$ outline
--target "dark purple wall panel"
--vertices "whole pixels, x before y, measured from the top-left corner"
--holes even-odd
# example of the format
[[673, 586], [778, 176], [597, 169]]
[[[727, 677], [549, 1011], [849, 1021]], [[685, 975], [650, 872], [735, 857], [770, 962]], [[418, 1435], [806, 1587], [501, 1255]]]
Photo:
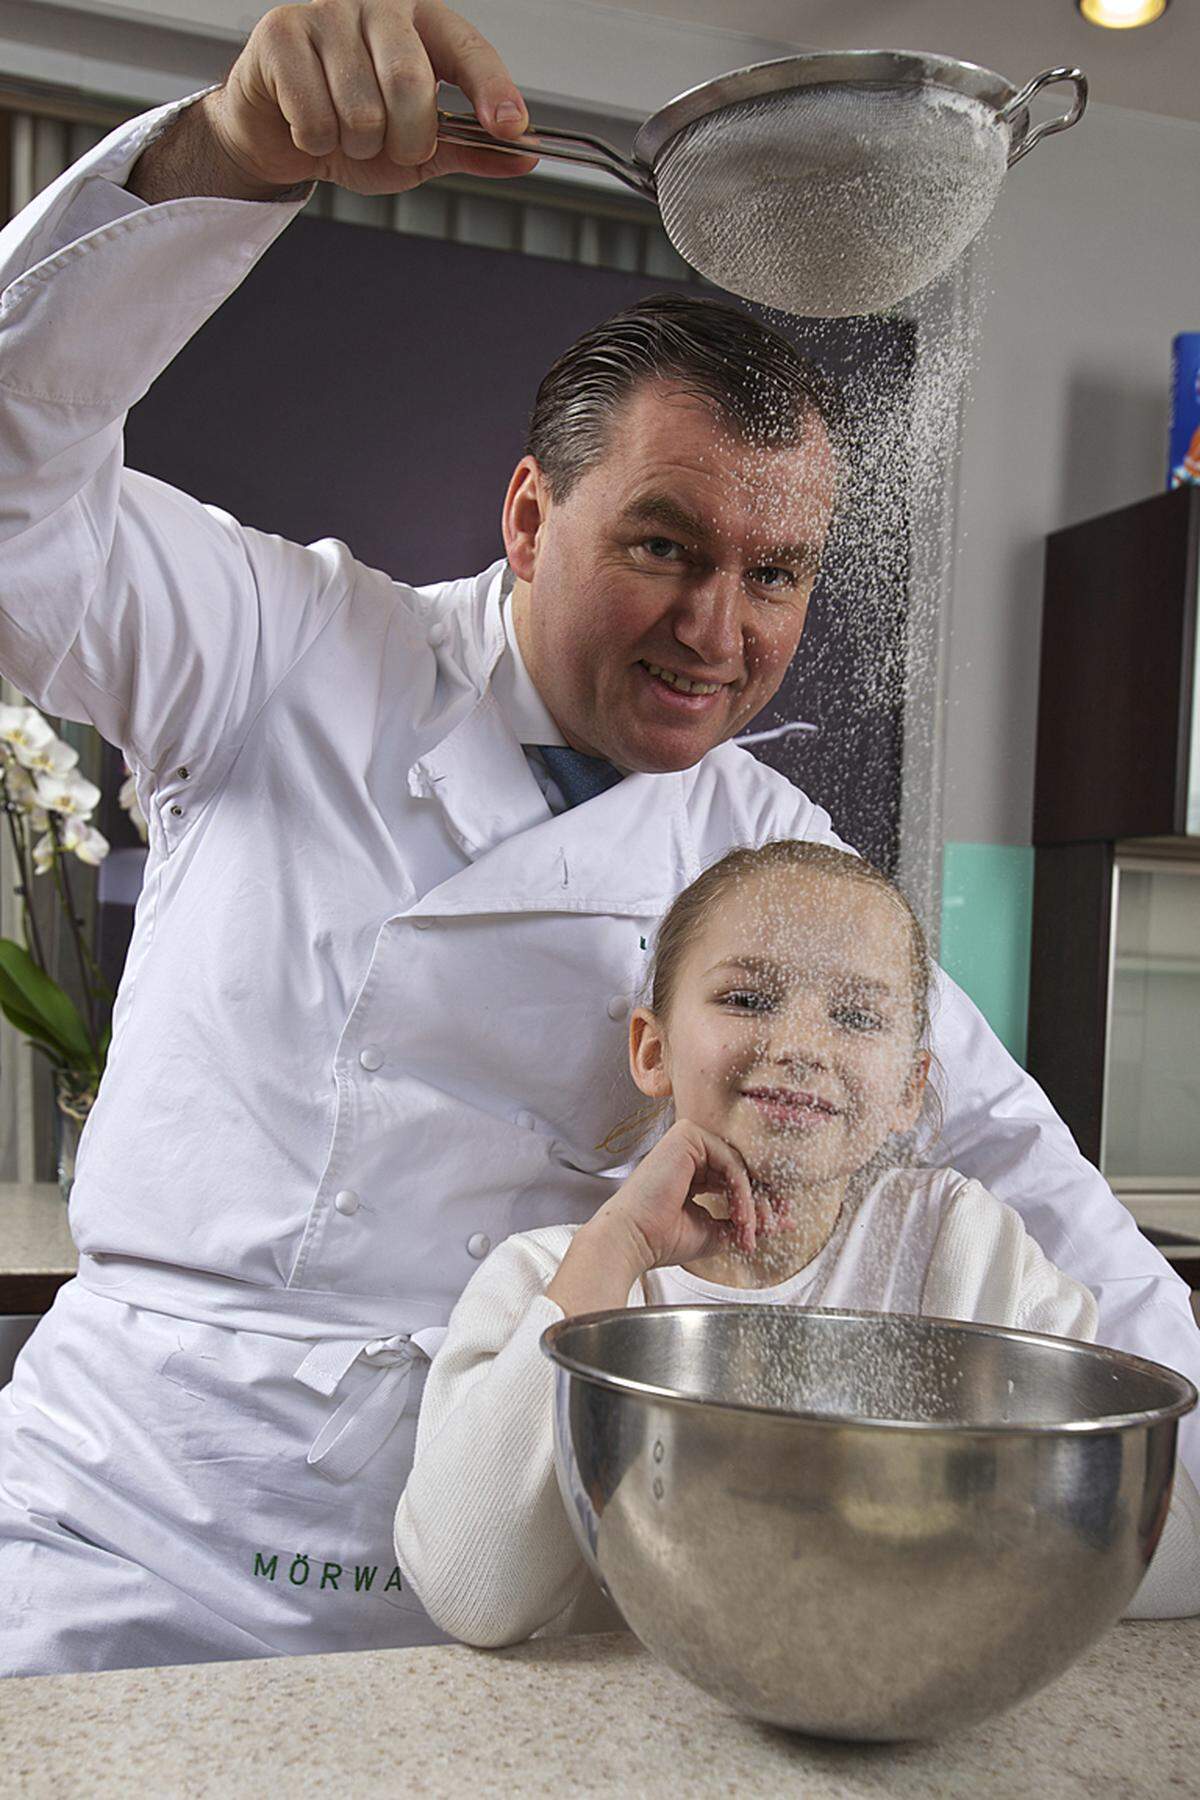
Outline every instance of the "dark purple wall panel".
[[[501, 554], [499, 511], [538, 381], [556, 355], [586, 328], [645, 293], [673, 284], [649, 278], [303, 217], [285, 232], [239, 289], [181, 353], [128, 420], [127, 460], [254, 526], [304, 541], [332, 535], [347, 542], [359, 559], [415, 584], [471, 574]], [[757, 727], [803, 717], [820, 729], [764, 748], [764, 756], [830, 809], [841, 834], [887, 866], [895, 860], [901, 720], [895, 703], [879, 704], [865, 666], [875, 654], [870, 637], [902, 633], [908, 544], [896, 542], [887, 600], [866, 634], [836, 557], [814, 600], [804, 641], [784, 688]], [[836, 370], [871, 362], [902, 373], [912, 353], [912, 329], [902, 322], [874, 321], [821, 330], [820, 358]]]

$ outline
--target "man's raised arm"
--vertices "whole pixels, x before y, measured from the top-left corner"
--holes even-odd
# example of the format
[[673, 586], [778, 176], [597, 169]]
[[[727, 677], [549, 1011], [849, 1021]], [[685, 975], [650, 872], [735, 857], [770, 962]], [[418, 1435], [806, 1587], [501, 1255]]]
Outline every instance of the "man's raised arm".
[[179, 114], [169, 129], [140, 156], [125, 184], [131, 194], [150, 205], [189, 197], [213, 197], [249, 201], [290, 201], [306, 196], [308, 185], [273, 186], [249, 180], [224, 150], [211, 122], [209, 111], [214, 95], [205, 94]]
[[495, 49], [438, 0], [314, 0], [265, 13], [222, 86], [121, 125], [0, 230], [0, 670], [38, 706], [56, 715], [88, 720], [145, 770], [192, 763], [196, 744], [226, 744], [337, 603], [348, 576], [323, 557], [243, 529], [229, 517], [122, 465], [124, 416], [287, 226], [317, 177], [366, 193], [404, 191], [442, 173], [521, 174], [532, 158], [440, 145], [435, 137], [438, 81], [455, 81], [498, 135], [518, 135], [528, 123], [523, 103]]
[[259, 21], [223, 86], [208, 94], [140, 157], [126, 185], [150, 204], [197, 195], [255, 201], [293, 198], [295, 190], [320, 179], [362, 194], [400, 193], [451, 171], [501, 177], [527, 173], [537, 159], [443, 145], [437, 139], [438, 81], [452, 81], [467, 94], [486, 127], [499, 138], [517, 138], [529, 125], [523, 99], [494, 48], [467, 21], [436, 0], [309, 0], [308, 4], [276, 6]]

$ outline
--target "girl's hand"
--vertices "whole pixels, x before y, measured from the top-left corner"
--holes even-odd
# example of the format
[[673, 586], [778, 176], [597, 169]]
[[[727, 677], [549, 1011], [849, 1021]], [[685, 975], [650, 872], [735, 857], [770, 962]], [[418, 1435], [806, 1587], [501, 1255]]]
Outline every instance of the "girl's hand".
[[[729, 1247], [731, 1239], [747, 1255], [753, 1253], [759, 1219], [748, 1170], [740, 1153], [724, 1139], [689, 1120], [679, 1120], [668, 1130], [617, 1192], [599, 1210], [591, 1224], [620, 1224], [636, 1247], [638, 1265], [635, 1278], [652, 1268], [679, 1265]], [[717, 1220], [695, 1202], [698, 1195], [724, 1192], [729, 1208], [729, 1220]]]
[[[621, 1187], [576, 1234], [557, 1274], [545, 1292], [568, 1314], [625, 1305], [634, 1283], [651, 1268], [683, 1264], [729, 1248], [731, 1241], [748, 1256], [753, 1253], [759, 1232], [769, 1227], [772, 1216], [769, 1207], [754, 1195], [749, 1172], [739, 1151], [717, 1135], [686, 1119], [676, 1122]], [[695, 1202], [698, 1195], [723, 1191], [729, 1203], [730, 1219], [717, 1220]]]

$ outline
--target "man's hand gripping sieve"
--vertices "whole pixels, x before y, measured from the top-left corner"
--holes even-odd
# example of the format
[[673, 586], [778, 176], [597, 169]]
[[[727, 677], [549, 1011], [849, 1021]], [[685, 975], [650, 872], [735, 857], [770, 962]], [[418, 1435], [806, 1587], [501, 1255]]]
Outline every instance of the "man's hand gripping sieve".
[[221, 151], [239, 171], [247, 189], [276, 190], [320, 179], [362, 194], [403, 193], [436, 176], [453, 173], [503, 177], [528, 173], [537, 159], [443, 144], [436, 139], [438, 82], [458, 85], [489, 132], [501, 138], [517, 138], [529, 127], [524, 101], [496, 50], [472, 24], [437, 0], [310, 0], [273, 8], [260, 19], [222, 87], [199, 101]]

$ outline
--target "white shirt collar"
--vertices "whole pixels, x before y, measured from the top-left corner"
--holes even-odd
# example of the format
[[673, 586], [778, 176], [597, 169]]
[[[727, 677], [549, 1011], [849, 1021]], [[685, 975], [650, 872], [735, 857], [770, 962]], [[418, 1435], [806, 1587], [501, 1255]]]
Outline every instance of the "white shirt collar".
[[512, 614], [511, 594], [513, 583], [511, 572], [505, 568], [499, 590], [499, 602], [506, 642], [491, 676], [491, 687], [496, 700], [521, 745], [565, 745], [566, 741], [532, 680], [520, 650]]

